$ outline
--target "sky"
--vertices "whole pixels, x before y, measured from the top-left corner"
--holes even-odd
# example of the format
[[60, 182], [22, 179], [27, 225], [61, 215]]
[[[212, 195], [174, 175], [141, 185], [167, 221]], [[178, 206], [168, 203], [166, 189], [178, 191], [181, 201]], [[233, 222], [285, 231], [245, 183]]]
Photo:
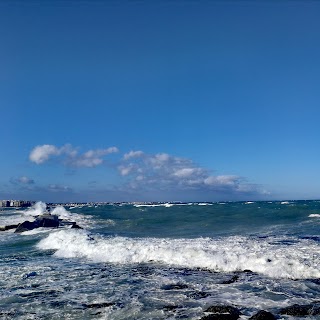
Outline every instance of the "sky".
[[0, 1], [0, 146], [0, 199], [19, 199], [50, 202], [89, 201], [221, 201], [291, 199], [320, 199], [319, 139], [320, 99], [320, 1], [70, 1]]

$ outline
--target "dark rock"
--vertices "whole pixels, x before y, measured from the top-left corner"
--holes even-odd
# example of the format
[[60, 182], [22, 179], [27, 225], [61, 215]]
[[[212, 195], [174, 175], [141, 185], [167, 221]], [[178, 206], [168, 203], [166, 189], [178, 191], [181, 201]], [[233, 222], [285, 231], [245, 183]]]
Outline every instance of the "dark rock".
[[222, 284], [231, 284], [235, 282], [239, 279], [239, 276], [237, 275], [235, 275], [230, 279], [222, 282]]
[[170, 284], [162, 286], [161, 289], [166, 290], [179, 290], [188, 288], [189, 287], [185, 284], [182, 284], [179, 283], [175, 284]]
[[50, 214], [46, 215], [38, 216], [35, 221], [36, 227], [53, 227], [51, 228], [59, 227], [59, 221], [58, 216], [54, 215], [48, 215]]
[[34, 271], [32, 272], [31, 272], [25, 275], [24, 277], [27, 278], [36, 276], [38, 274]]
[[320, 305], [318, 304], [300, 305], [296, 304], [282, 309], [280, 310], [280, 314], [282, 314], [294, 316], [303, 316], [316, 315], [320, 315]]
[[276, 318], [272, 313], [262, 310], [260, 311], [256, 314], [249, 318], [249, 320], [275, 320]]
[[49, 228], [56, 228], [60, 226], [71, 226], [71, 228], [79, 229], [83, 229], [78, 225], [77, 226], [76, 222], [67, 221], [62, 219], [59, 219], [57, 215], [45, 214], [36, 217], [35, 221], [31, 222], [29, 221], [25, 221], [15, 226], [16, 225], [8, 226], [4, 227], [4, 230], [0, 229], [0, 231], [8, 230], [7, 228], [16, 228], [15, 232], [18, 233], [31, 230], [42, 227]]
[[87, 304], [83, 304], [83, 307], [88, 308], [102, 308], [112, 306], [116, 304], [112, 302], [103, 302], [101, 303], [97, 303]]
[[163, 309], [167, 311], [173, 311], [179, 308], [180, 308], [180, 306], [172, 305], [166, 305], [168, 306], [164, 306]]
[[20, 223], [17, 228], [16, 227], [15, 233], [20, 233], [26, 231], [32, 230], [36, 227], [34, 222], [27, 221], [23, 221], [25, 222]]
[[14, 224], [16, 225], [9, 225], [1, 227], [0, 226], [0, 231], [5, 231], [19, 227], [18, 226], [18, 224]]
[[232, 306], [228, 306], [219, 305], [215, 306], [211, 306], [204, 312], [208, 312], [212, 313], [201, 318], [201, 320], [234, 320], [238, 319], [241, 313], [238, 309]]
[[75, 223], [73, 223], [71, 227], [71, 229], [84, 229]]
[[320, 279], [310, 279], [311, 282], [316, 284], [319, 285], [320, 285]]

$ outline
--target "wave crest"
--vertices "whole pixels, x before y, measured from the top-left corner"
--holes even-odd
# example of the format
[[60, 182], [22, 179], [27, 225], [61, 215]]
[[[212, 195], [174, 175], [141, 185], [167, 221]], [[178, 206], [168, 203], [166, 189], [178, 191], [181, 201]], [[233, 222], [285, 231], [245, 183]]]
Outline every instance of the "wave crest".
[[93, 238], [85, 231], [63, 230], [49, 234], [47, 238], [41, 240], [37, 246], [41, 249], [56, 249], [55, 255], [64, 258], [82, 258], [97, 262], [101, 262], [125, 264], [154, 262], [172, 265], [177, 267], [204, 268], [220, 272], [229, 272], [240, 271], [248, 269], [254, 272], [260, 273], [273, 278], [291, 278], [295, 279], [312, 278], [320, 278], [320, 273], [318, 263], [320, 259], [319, 246], [306, 240], [297, 241], [289, 246], [285, 245], [278, 239], [270, 242], [266, 239], [255, 239], [239, 236], [217, 239], [206, 238], [188, 239], [131, 238], [119, 237], [112, 237], [104, 238], [100, 236]]

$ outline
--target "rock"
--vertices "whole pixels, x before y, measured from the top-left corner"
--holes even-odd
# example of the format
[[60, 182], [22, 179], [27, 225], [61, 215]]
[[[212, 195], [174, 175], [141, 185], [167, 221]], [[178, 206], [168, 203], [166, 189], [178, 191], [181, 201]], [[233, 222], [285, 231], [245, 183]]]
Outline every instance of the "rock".
[[18, 227], [18, 223], [17, 225], [12, 225], [2, 226], [0, 227], [0, 231], [5, 231], [16, 228]]
[[320, 315], [320, 304], [317, 304], [301, 305], [296, 304], [282, 309], [280, 310], [280, 314], [282, 314], [294, 316], [303, 316], [316, 315]]
[[71, 227], [71, 229], [84, 229], [78, 225], [74, 222]]
[[316, 284], [319, 285], [320, 285], [320, 279], [310, 279], [311, 282]]
[[20, 233], [26, 231], [32, 230], [36, 227], [34, 222], [27, 221], [23, 221], [25, 222], [20, 223], [17, 227], [15, 231], [15, 233]]
[[102, 308], [112, 306], [116, 304], [112, 302], [103, 302], [101, 303], [97, 303], [87, 304], [83, 304], [83, 307], [88, 308]]
[[241, 314], [239, 310], [232, 306], [228, 306], [218, 305], [216, 306], [212, 306], [208, 308], [205, 312], [209, 312], [212, 313], [201, 318], [201, 320], [237, 320]]
[[262, 310], [260, 311], [256, 314], [249, 318], [249, 320], [275, 320], [276, 318], [272, 313]]
[[26, 221], [25, 221], [17, 225], [8, 226], [4, 227], [4, 230], [0, 229], [0, 231], [8, 230], [8, 228], [16, 228], [15, 232], [18, 233], [31, 230], [42, 227], [49, 228], [56, 228], [60, 226], [71, 226], [71, 228], [79, 229], [83, 229], [78, 225], [77, 226], [76, 222], [68, 221], [61, 219], [59, 219], [57, 215], [45, 214], [37, 217], [34, 222]]
[[179, 290], [188, 288], [189, 287], [185, 284], [178, 283], [176, 284], [170, 284], [162, 286], [161, 289], [166, 290]]
[[239, 276], [237, 275], [235, 275], [230, 279], [222, 282], [222, 284], [231, 284], [235, 282], [239, 279]]
[[38, 216], [35, 221], [36, 227], [52, 227], [54, 228], [59, 226], [59, 221], [58, 216], [54, 215], [45, 214], [47, 215]]
[[168, 311], [174, 311], [179, 308], [181, 308], [181, 306], [171, 305], [165, 305], [167, 306], [163, 306], [163, 310]]
[[37, 276], [37, 272], [33, 271], [34, 272], [31, 272], [25, 275], [24, 278], [27, 278]]

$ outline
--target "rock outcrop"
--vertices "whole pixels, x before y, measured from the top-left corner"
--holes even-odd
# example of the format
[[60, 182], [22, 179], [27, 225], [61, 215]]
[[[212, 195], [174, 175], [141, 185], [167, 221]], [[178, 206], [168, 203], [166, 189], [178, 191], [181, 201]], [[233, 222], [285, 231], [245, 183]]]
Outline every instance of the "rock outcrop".
[[284, 308], [280, 310], [280, 314], [294, 316], [298, 317], [309, 316], [320, 315], [320, 304], [316, 303], [315, 304], [301, 305], [295, 304], [291, 306]]
[[236, 308], [232, 306], [224, 305], [215, 305], [217, 306], [212, 306], [205, 310], [206, 313], [211, 313], [201, 318], [201, 320], [237, 320], [240, 316], [240, 311]]
[[6, 231], [11, 229], [15, 229], [14, 233], [20, 233], [42, 227], [43, 228], [54, 228], [70, 226], [71, 228], [82, 229], [79, 225], [76, 224], [76, 222], [64, 220], [59, 218], [57, 215], [53, 215], [46, 213], [48, 214], [38, 215], [34, 221], [29, 221], [27, 220], [21, 223], [13, 225], [9, 225], [1, 227], [0, 226], [0, 231]]

